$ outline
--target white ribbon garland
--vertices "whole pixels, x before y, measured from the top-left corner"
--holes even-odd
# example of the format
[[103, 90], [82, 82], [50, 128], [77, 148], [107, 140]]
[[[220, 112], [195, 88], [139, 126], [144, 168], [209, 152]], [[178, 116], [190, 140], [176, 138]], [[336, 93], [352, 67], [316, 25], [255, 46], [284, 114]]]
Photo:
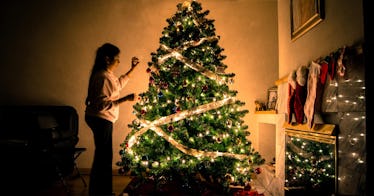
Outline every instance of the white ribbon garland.
[[162, 49], [169, 52], [168, 54], [164, 55], [158, 59], [158, 63], [161, 64], [165, 62], [169, 58], [173, 57], [184, 63], [186, 65], [194, 70], [199, 72], [203, 74], [205, 76], [211, 79], [216, 81], [220, 84], [224, 84], [226, 82], [226, 78], [222, 77], [215, 73], [205, 68], [199, 64], [195, 63], [194, 63], [187, 58], [182, 55], [180, 51], [184, 50], [189, 47], [194, 47], [199, 45], [206, 41], [211, 41], [220, 39], [216, 36], [212, 36], [212, 37], [203, 38], [198, 41], [191, 41], [184, 43], [182, 47], [179, 47], [175, 49], [172, 49], [165, 45], [161, 45]]
[[167, 116], [163, 117], [151, 122], [147, 121], [141, 121], [139, 125], [143, 127], [133, 135], [131, 137], [128, 142], [128, 150], [135, 144], [138, 137], [143, 134], [148, 130], [152, 130], [172, 144], [175, 147], [184, 153], [190, 155], [197, 157], [213, 157], [224, 156], [236, 158], [241, 159], [249, 158], [249, 156], [240, 154], [227, 153], [221, 152], [210, 152], [193, 149], [187, 147], [181, 144], [176, 141], [162, 130], [159, 126], [165, 124], [178, 121], [189, 117], [198, 114], [230, 104], [234, 103], [236, 99], [234, 97], [230, 97], [219, 101], [206, 104], [197, 107], [193, 109], [187, 110]]

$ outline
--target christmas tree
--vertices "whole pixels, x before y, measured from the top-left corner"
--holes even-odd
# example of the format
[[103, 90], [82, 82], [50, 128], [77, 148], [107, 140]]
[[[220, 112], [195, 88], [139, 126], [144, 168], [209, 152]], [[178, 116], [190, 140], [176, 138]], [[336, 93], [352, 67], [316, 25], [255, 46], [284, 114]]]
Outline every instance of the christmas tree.
[[237, 91], [229, 89], [228, 85], [233, 83], [234, 73], [225, 73], [227, 66], [222, 61], [227, 57], [221, 53], [225, 50], [218, 45], [220, 37], [215, 34], [214, 20], [206, 18], [210, 11], [203, 11], [200, 3], [196, 1], [187, 1], [178, 4], [176, 14], [167, 20], [168, 26], [163, 29], [160, 45], [156, 52], [151, 53], [152, 59], [148, 64], [149, 82], [148, 91], [138, 94], [140, 98], [133, 107], [137, 118], [128, 126], [132, 129], [121, 146], [121, 160], [117, 164], [123, 172], [129, 172], [143, 179], [152, 179], [159, 183], [166, 183], [177, 179], [187, 186], [194, 181], [203, 181], [218, 184], [225, 190], [229, 190], [229, 185], [244, 185], [249, 182], [257, 165], [264, 163], [264, 159], [251, 146], [251, 142], [246, 138], [249, 134], [248, 127], [242, 119], [249, 111], [241, 108], [245, 103], [236, 99]]

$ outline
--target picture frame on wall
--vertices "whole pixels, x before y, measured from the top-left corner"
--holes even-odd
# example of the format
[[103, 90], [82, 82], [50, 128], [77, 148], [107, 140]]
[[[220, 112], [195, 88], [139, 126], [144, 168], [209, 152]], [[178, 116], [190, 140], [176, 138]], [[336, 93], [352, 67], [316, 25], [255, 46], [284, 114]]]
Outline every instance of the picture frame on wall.
[[305, 34], [307, 32], [318, 24], [322, 22], [324, 19], [324, 0], [290, 0], [290, 8], [291, 14], [290, 12], [291, 22], [291, 40], [293, 41]]
[[277, 91], [277, 87], [275, 86], [276, 87], [272, 87], [268, 89], [268, 97], [267, 106], [267, 110], [276, 110], [277, 100], [278, 96]]

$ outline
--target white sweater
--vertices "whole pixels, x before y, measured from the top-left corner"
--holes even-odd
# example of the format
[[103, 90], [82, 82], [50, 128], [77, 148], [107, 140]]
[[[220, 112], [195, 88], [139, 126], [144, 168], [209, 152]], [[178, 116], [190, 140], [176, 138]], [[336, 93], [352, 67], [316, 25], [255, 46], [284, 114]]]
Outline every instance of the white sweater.
[[120, 95], [120, 91], [122, 90], [129, 80], [129, 76], [125, 74], [117, 78], [112, 71], [108, 70], [103, 70], [105, 71], [100, 71], [93, 76], [94, 77], [92, 81], [89, 85], [87, 100], [88, 100], [85, 111], [86, 115], [94, 116], [99, 117], [105, 119], [114, 123], [118, 119], [119, 113], [119, 106], [114, 101], [118, 100]]

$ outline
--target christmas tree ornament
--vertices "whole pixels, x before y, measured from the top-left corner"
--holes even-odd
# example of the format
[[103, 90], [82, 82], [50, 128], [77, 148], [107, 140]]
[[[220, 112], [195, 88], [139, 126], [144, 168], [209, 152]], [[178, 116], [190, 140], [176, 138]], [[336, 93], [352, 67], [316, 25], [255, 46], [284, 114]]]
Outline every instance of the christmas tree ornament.
[[174, 130], [174, 126], [173, 125], [169, 125], [168, 127], [168, 131], [171, 132], [175, 131]]
[[155, 84], [153, 83], [155, 82], [153, 77], [150, 77], [149, 80], [149, 84], [151, 85]]
[[258, 174], [260, 174], [262, 171], [260, 167], [259, 167], [255, 169], [255, 173]]

